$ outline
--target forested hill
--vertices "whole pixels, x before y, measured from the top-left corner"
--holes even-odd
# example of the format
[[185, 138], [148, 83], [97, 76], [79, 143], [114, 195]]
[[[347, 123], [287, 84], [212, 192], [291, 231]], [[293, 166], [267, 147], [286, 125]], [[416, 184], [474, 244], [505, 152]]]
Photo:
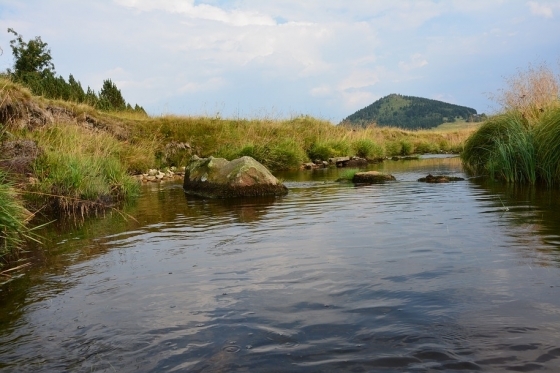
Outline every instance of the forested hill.
[[391, 94], [376, 101], [370, 105], [357, 111], [343, 120], [341, 124], [353, 126], [364, 127], [374, 123], [379, 126], [391, 126], [409, 129], [431, 128], [436, 127], [445, 122], [452, 122], [456, 120], [476, 121], [478, 117], [476, 109], [447, 103], [440, 101], [424, 98]]

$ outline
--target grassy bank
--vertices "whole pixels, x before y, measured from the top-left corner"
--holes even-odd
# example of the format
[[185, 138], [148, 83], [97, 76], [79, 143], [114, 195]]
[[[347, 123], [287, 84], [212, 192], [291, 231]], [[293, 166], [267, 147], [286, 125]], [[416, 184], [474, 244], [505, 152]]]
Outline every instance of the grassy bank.
[[[245, 155], [251, 156], [273, 170], [298, 168], [303, 162], [318, 159], [325, 160], [331, 157], [351, 155], [374, 159], [397, 155], [406, 155], [417, 153], [458, 152], [462, 150], [463, 142], [472, 130], [439, 131], [435, 130], [417, 131], [409, 131], [393, 128], [382, 128], [372, 127], [356, 130], [341, 126], [335, 126], [329, 122], [306, 116], [283, 120], [255, 119], [224, 119], [220, 118], [163, 116], [155, 118], [138, 119], [131, 122], [135, 139], [138, 143], [143, 142], [144, 147], [153, 146], [152, 153], [156, 154], [156, 162], [159, 166], [183, 164], [192, 152], [202, 156], [217, 156], [230, 159]], [[193, 148], [188, 152], [170, 154], [160, 146], [174, 143], [187, 143]]]
[[508, 86], [497, 100], [503, 107], [503, 113], [492, 118], [485, 123], [466, 140], [462, 159], [467, 168], [473, 173], [487, 176], [510, 183], [535, 184], [544, 184], [550, 187], [560, 185], [560, 80], [547, 68], [542, 66], [537, 69], [533, 68], [507, 80]]
[[[260, 119], [233, 119], [210, 117], [148, 116], [141, 112], [128, 111], [118, 112], [99, 111], [87, 105], [33, 96], [26, 88], [0, 76], [0, 168], [6, 172], [12, 184], [8, 185], [3, 178], [1, 186], [7, 188], [2, 198], [11, 200], [13, 204], [50, 216], [78, 218], [113, 207], [137, 194], [139, 185], [132, 175], [144, 172], [151, 168], [179, 167], [185, 165], [193, 155], [222, 157], [230, 159], [245, 155], [251, 156], [272, 170], [300, 168], [301, 163], [338, 156], [358, 156], [372, 160], [390, 156], [418, 153], [459, 152], [473, 128], [440, 130], [408, 131], [389, 127], [356, 129], [334, 125], [327, 121], [305, 116], [282, 120]], [[15, 209], [11, 214], [13, 221], [6, 220], [0, 221], [0, 228], [4, 230], [2, 245], [14, 246], [26, 218]]]

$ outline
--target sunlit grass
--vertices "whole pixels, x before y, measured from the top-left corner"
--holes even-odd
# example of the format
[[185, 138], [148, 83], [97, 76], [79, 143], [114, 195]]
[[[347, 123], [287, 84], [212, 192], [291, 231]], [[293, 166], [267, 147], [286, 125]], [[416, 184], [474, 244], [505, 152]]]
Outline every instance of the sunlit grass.
[[38, 183], [33, 187], [33, 192], [40, 193], [50, 201], [50, 206], [68, 214], [86, 215], [91, 211], [98, 211], [136, 194], [138, 190], [138, 182], [127, 174], [126, 158], [129, 152], [125, 143], [119, 141], [107, 133], [101, 132], [93, 132], [80, 127], [59, 124], [34, 131], [29, 135], [45, 153], [36, 161], [34, 167]]

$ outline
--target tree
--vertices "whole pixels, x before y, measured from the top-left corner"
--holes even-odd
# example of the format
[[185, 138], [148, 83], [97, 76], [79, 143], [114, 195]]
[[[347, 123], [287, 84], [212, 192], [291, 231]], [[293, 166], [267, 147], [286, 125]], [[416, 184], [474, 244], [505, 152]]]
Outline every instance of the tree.
[[42, 41], [40, 36], [36, 36], [34, 39], [24, 42], [23, 37], [11, 28], [8, 28], [8, 32], [15, 35], [15, 39], [10, 41], [10, 45], [15, 60], [13, 73], [18, 79], [29, 73], [38, 73], [43, 77], [48, 74], [55, 75], [55, 68], [53, 63], [50, 49], [48, 49], [48, 44]]
[[105, 110], [113, 110], [118, 111], [126, 109], [126, 102], [123, 97], [120, 90], [117, 87], [110, 79], [106, 79], [108, 80], [104, 80], [102, 88], [98, 95], [99, 99], [98, 105], [100, 109]]

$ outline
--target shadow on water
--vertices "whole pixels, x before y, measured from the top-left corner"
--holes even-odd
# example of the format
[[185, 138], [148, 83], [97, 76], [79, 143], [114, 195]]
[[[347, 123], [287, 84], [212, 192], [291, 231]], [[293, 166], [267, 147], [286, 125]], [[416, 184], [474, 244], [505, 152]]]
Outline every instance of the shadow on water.
[[291, 190], [287, 197], [222, 201], [186, 197], [178, 183], [145, 185], [141, 198], [126, 210], [130, 219], [114, 214], [87, 220], [79, 228], [51, 227], [42, 233], [48, 238], [44, 251], [30, 271], [0, 287], [0, 371], [153, 372], [311, 372], [554, 371], [560, 363], [560, 272], [558, 256], [560, 225], [558, 192], [493, 185], [477, 179], [433, 186], [415, 181], [429, 173], [464, 176], [459, 159], [436, 159], [390, 161], [367, 168], [395, 174], [398, 182], [359, 187], [334, 182], [344, 170], [330, 169], [281, 174]]
[[502, 183], [480, 179], [474, 179], [470, 182], [486, 194], [493, 202], [493, 208], [492, 213], [499, 212], [499, 217], [504, 223], [515, 228], [512, 235], [520, 240], [527, 243], [523, 255], [546, 255], [538, 264], [543, 265], [560, 265], [560, 194], [558, 190], [535, 186], [524, 186]]

